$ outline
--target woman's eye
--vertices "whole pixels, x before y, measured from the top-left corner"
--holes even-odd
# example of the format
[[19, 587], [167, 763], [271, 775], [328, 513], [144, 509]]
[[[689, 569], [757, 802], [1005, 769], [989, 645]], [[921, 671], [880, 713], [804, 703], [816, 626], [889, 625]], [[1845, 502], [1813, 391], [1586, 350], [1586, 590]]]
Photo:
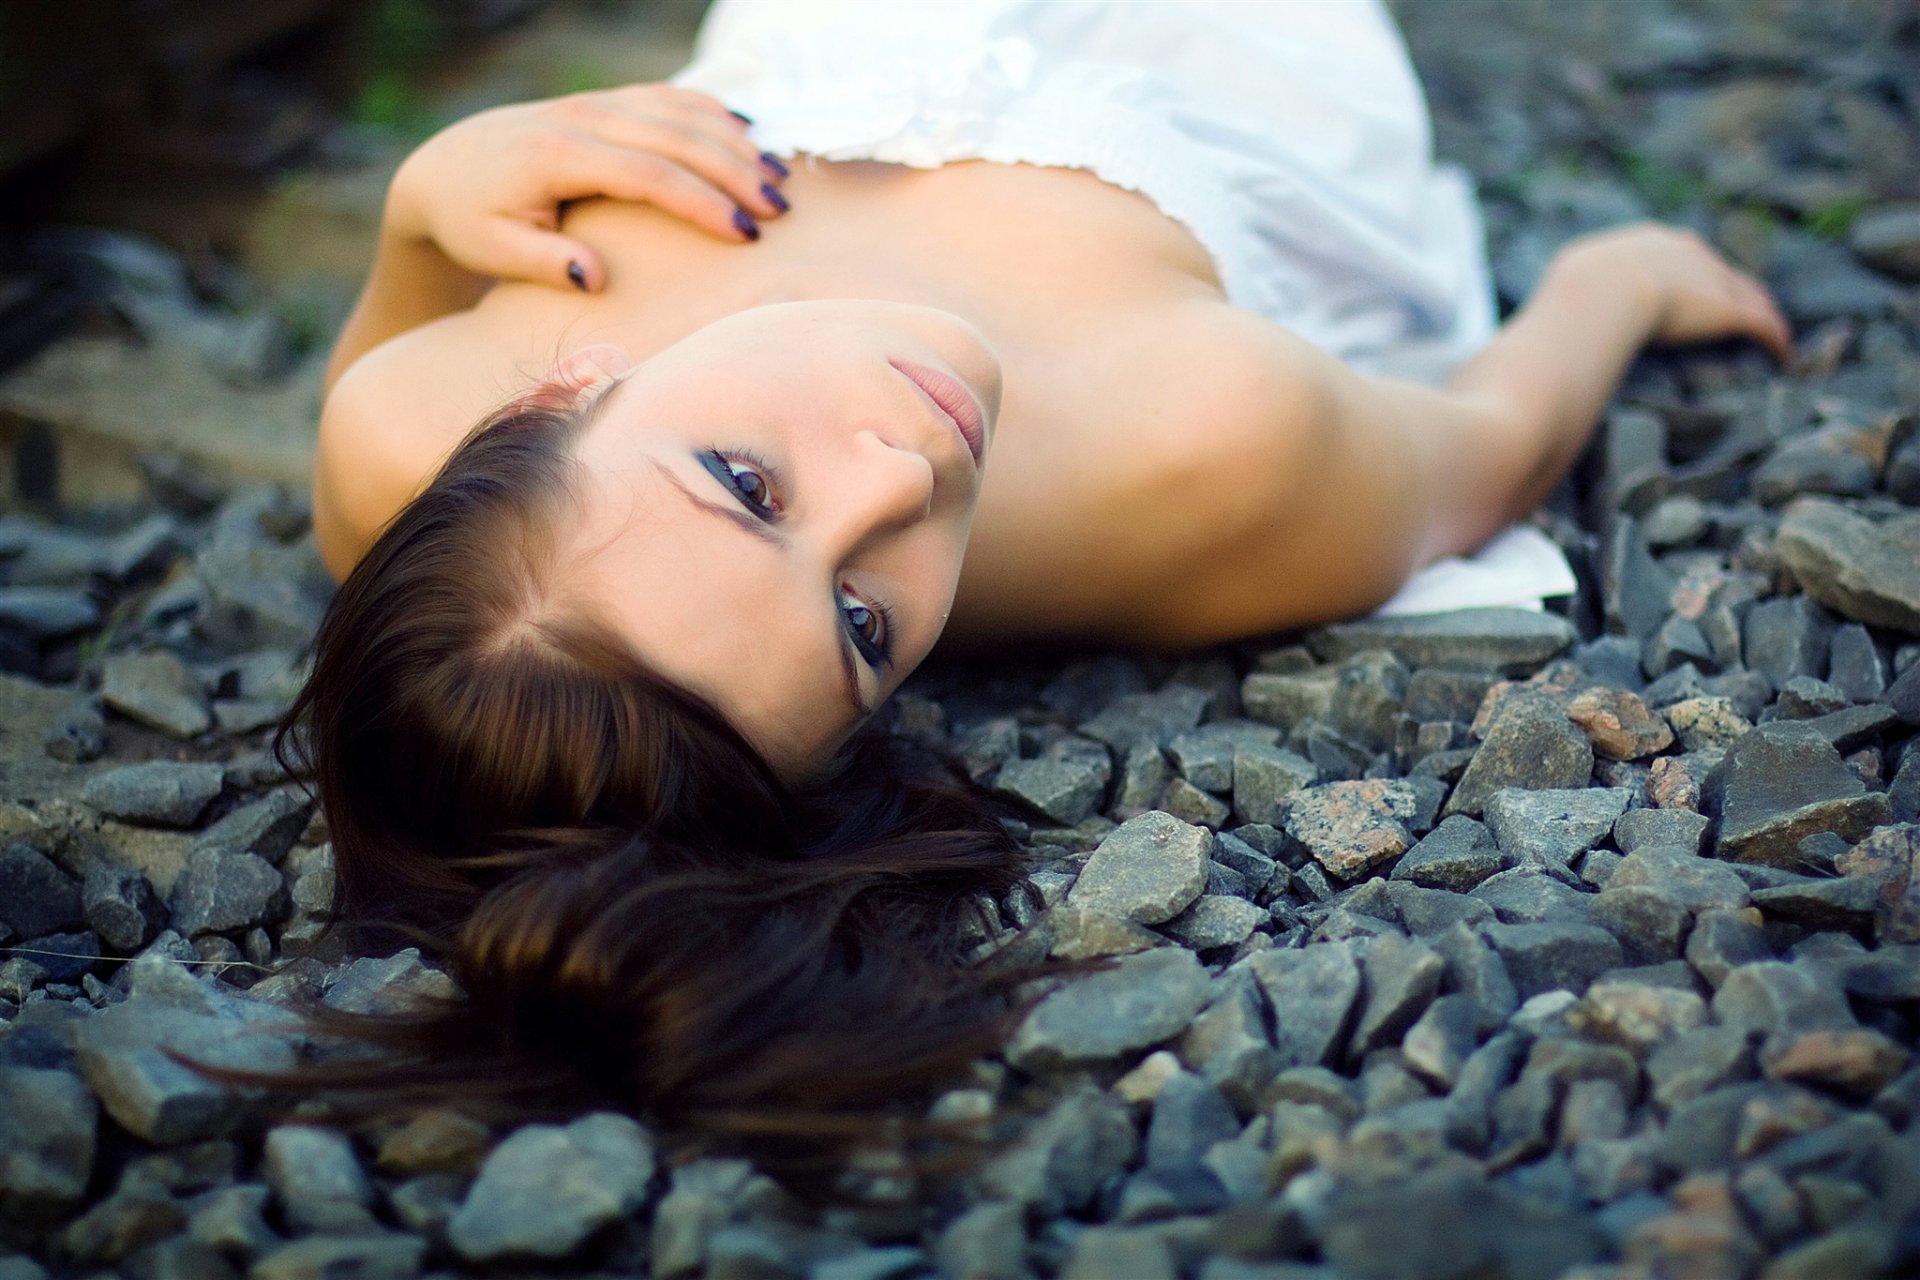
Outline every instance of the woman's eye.
[[887, 617], [881, 608], [871, 606], [844, 591], [841, 596], [842, 608], [857, 648], [871, 665], [879, 667], [890, 661], [891, 644]]
[[736, 490], [745, 500], [757, 506], [769, 507], [771, 492], [764, 477], [747, 464], [729, 460], [726, 464]]
[[722, 484], [731, 491], [756, 515], [771, 517], [781, 510], [772, 468], [754, 456], [738, 451], [723, 451], [716, 448], [700, 455], [701, 464]]

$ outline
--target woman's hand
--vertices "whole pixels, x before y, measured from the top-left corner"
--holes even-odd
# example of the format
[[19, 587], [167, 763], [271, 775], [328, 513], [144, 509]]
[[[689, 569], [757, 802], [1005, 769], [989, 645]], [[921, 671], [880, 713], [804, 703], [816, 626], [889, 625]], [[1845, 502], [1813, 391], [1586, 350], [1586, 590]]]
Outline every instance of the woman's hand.
[[708, 95], [663, 84], [646, 84], [492, 108], [461, 120], [430, 138], [403, 161], [390, 186], [385, 216], [388, 233], [432, 244], [459, 266], [478, 275], [529, 280], [595, 291], [605, 283], [605, 267], [592, 248], [557, 231], [564, 202], [600, 196], [652, 204], [722, 239], [739, 242], [758, 238], [757, 219], [779, 215], [788, 207], [775, 186], [787, 173], [777, 160], [760, 152], [745, 132], [745, 121]]
[[1740, 336], [1756, 340], [1783, 362], [1793, 358], [1791, 329], [1771, 295], [1758, 280], [1732, 266], [1701, 237], [1690, 230], [1645, 221], [1577, 238], [1562, 248], [1555, 263], [1588, 274], [1591, 288], [1633, 286], [1645, 300], [1648, 319], [1647, 342], [1680, 344]]

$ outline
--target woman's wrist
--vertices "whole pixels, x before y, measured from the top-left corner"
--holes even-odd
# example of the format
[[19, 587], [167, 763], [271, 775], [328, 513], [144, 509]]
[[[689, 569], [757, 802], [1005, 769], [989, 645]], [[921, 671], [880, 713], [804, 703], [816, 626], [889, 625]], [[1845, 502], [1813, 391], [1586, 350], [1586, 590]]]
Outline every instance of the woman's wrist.
[[1626, 339], [1635, 348], [1643, 345], [1659, 330], [1666, 305], [1663, 285], [1648, 268], [1645, 258], [1630, 241], [1616, 231], [1605, 231], [1581, 237], [1563, 246], [1550, 261], [1537, 292], [1550, 289], [1578, 300], [1582, 310], [1616, 316], [1614, 323], [1624, 329]]

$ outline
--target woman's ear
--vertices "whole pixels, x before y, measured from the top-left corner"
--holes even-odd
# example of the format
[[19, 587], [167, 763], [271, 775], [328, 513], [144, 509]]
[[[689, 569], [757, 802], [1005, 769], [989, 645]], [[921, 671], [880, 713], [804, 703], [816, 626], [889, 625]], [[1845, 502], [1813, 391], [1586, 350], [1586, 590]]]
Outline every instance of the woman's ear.
[[556, 362], [550, 379], [581, 393], [593, 389], [603, 382], [623, 375], [634, 367], [631, 355], [623, 348], [613, 344], [597, 343], [578, 349]]

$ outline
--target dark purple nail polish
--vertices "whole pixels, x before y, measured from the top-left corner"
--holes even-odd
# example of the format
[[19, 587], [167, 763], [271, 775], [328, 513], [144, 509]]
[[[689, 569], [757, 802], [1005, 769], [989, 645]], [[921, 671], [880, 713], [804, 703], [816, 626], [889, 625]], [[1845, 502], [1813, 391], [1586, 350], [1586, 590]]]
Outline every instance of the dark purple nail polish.
[[757, 240], [761, 234], [756, 222], [746, 210], [737, 207], [733, 217], [733, 223], [749, 241]]
[[787, 166], [775, 156], [769, 153], [761, 153], [759, 158], [762, 164], [779, 179], [784, 179], [788, 177], [790, 172]]
[[790, 207], [789, 203], [779, 191], [769, 184], [762, 184], [760, 189], [762, 193], [778, 212], [783, 213], [787, 212]]
[[584, 270], [578, 261], [569, 261], [566, 271], [568, 278], [576, 288], [583, 292], [587, 292], [588, 286]]
[[745, 125], [750, 126], [754, 123], [751, 118], [740, 112], [730, 109], [728, 113]]

